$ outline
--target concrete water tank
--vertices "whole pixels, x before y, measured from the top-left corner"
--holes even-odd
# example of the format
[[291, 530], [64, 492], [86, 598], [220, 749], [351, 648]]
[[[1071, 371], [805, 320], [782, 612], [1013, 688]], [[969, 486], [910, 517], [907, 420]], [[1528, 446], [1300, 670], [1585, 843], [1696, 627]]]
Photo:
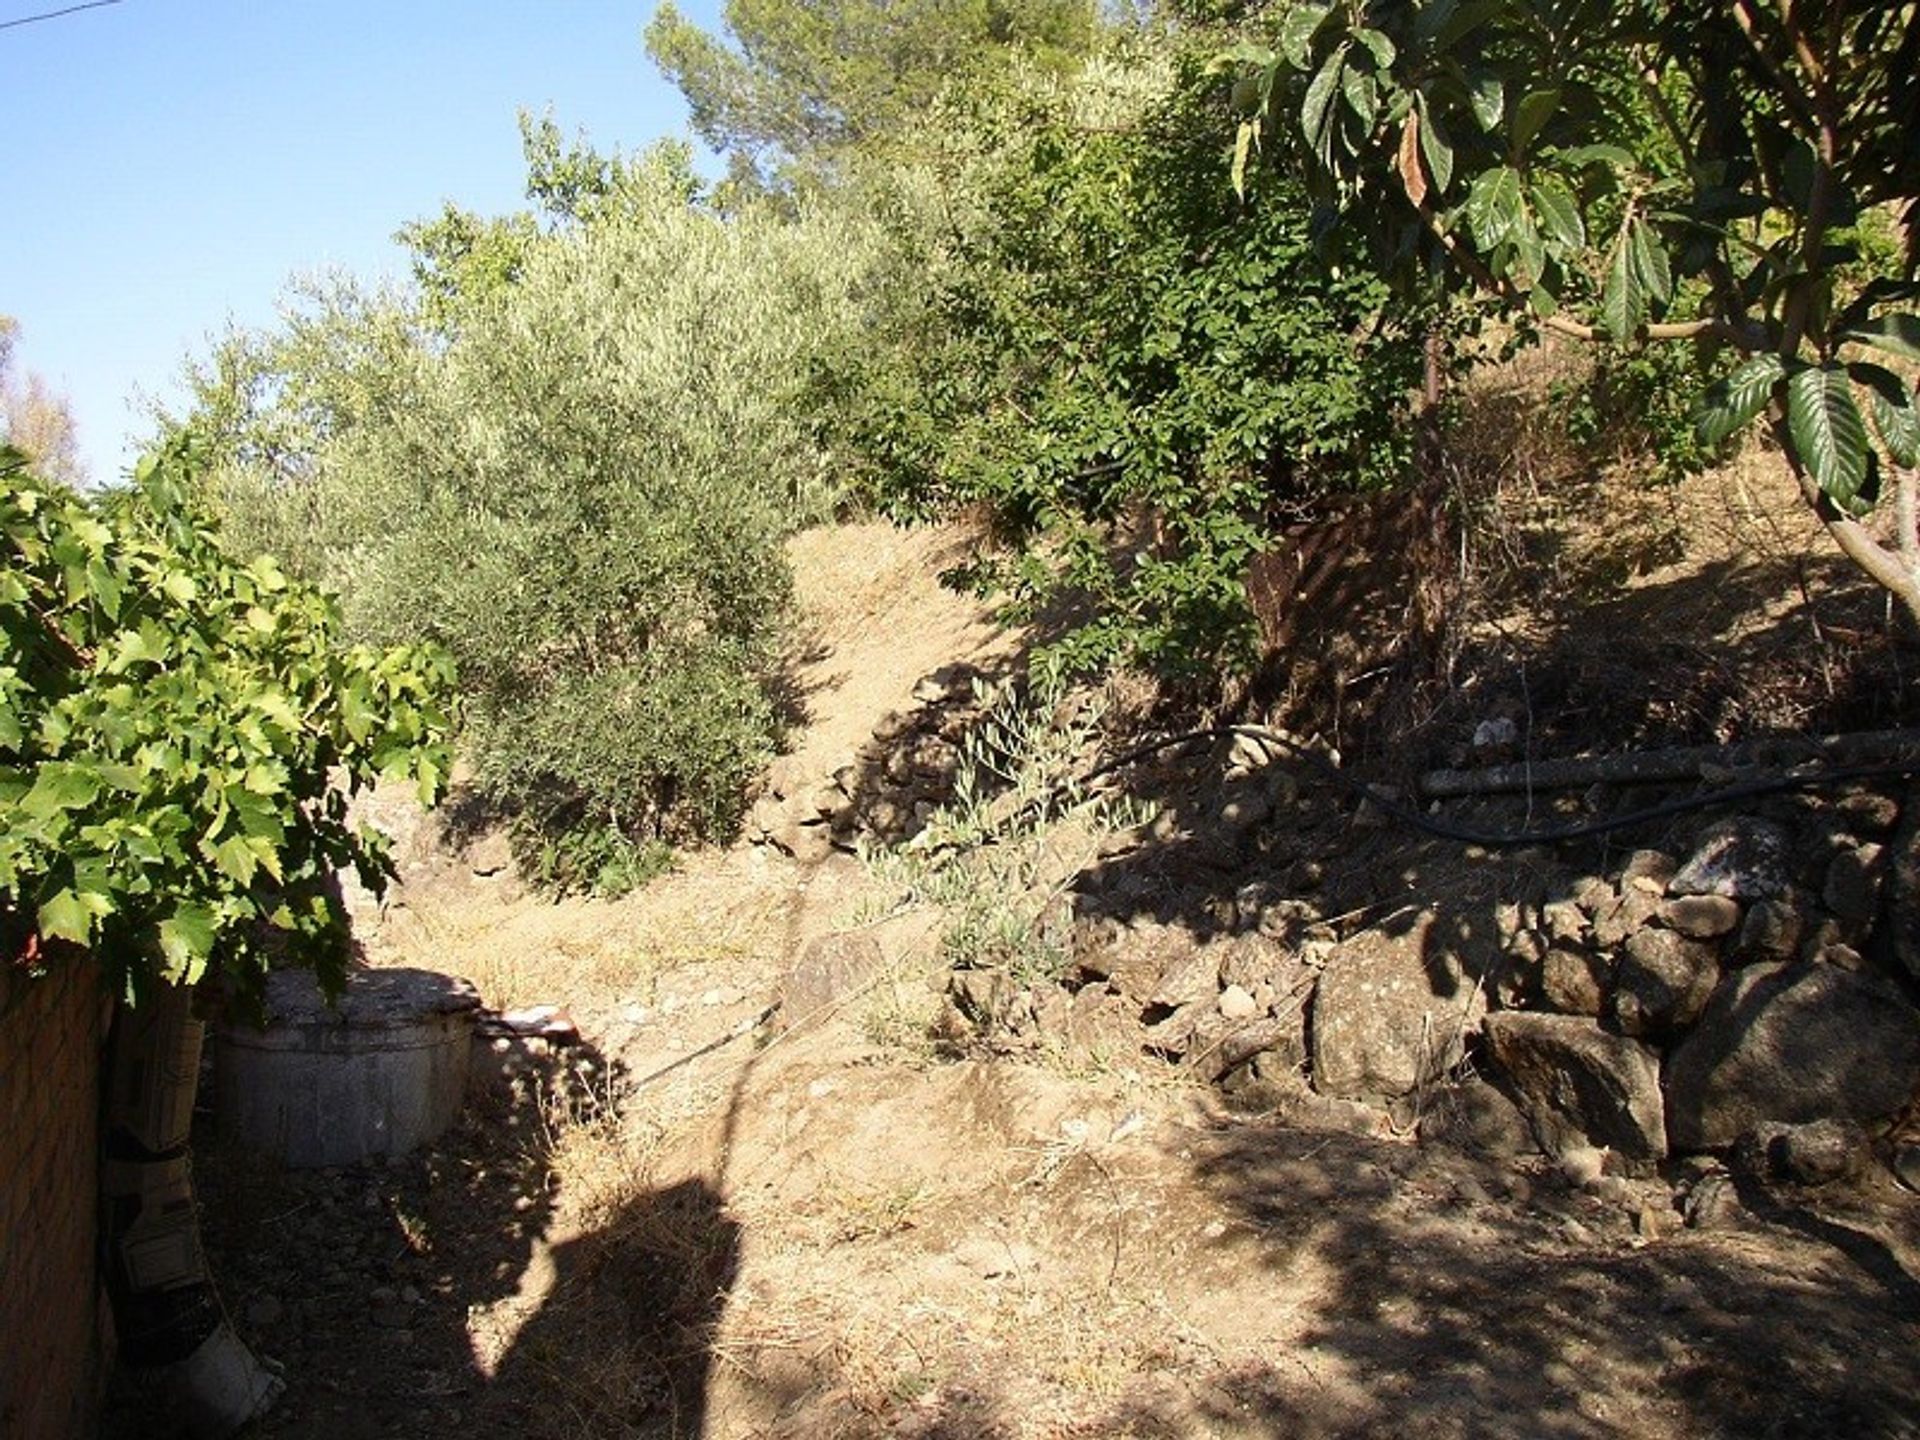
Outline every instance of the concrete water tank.
[[338, 1004], [329, 1005], [310, 972], [280, 970], [267, 977], [264, 1030], [244, 1023], [224, 1025], [217, 1036], [215, 1059], [216, 1112], [222, 1138], [274, 1155], [291, 1168], [349, 1165], [378, 1156], [399, 1156], [438, 1137], [457, 1116], [464, 1098], [479, 995], [467, 981], [427, 970], [396, 968], [354, 971]]

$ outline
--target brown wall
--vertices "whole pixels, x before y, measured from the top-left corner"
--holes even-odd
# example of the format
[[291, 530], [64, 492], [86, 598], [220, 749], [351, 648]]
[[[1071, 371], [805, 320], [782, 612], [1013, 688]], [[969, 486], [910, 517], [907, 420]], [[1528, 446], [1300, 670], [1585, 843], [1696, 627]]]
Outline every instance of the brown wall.
[[98, 1078], [107, 1011], [96, 966], [84, 959], [63, 959], [39, 980], [0, 962], [0, 1440], [74, 1440], [91, 1432], [100, 1376], [96, 1266]]

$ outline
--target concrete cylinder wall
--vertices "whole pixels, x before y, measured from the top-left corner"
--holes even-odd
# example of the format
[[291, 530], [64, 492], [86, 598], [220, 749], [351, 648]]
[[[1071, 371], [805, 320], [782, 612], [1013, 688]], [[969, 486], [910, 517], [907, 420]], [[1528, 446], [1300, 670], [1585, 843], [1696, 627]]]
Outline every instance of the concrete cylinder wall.
[[219, 1034], [215, 1053], [216, 1107], [223, 1138], [266, 1153], [295, 1168], [334, 1166], [403, 1154], [440, 1136], [458, 1114], [467, 1088], [476, 998], [458, 981], [417, 972], [365, 972], [355, 976], [338, 1011], [297, 990], [305, 977], [287, 980], [269, 997], [267, 1029], [230, 1025]]

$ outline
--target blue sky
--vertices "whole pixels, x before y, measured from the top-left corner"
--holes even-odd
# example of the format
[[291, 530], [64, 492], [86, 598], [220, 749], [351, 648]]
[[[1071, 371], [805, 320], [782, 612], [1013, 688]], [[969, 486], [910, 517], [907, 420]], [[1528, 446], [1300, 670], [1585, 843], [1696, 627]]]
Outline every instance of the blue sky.
[[[72, 402], [92, 480], [111, 481], [132, 463], [128, 445], [149, 430], [134, 394], [173, 395], [181, 362], [232, 321], [267, 324], [289, 277], [340, 266], [362, 276], [404, 273], [404, 255], [390, 237], [406, 220], [437, 213], [444, 199], [489, 214], [524, 203], [517, 110], [551, 110], [566, 132], [582, 129], [600, 149], [631, 149], [685, 128], [685, 107], [647, 59], [640, 36], [654, 0], [530, 0], [517, 4], [431, 0], [120, 0], [119, 4], [0, 31], [0, 116], [7, 142], [5, 223], [0, 225], [0, 311], [22, 322], [17, 363], [40, 373]], [[0, 0], [0, 22], [60, 7], [72, 0]], [[681, 0], [682, 13], [714, 29], [721, 0]]]

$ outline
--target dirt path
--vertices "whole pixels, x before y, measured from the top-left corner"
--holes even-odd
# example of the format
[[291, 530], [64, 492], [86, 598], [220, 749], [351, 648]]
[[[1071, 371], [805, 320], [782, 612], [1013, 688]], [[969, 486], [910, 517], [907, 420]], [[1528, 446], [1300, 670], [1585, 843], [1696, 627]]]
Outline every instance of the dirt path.
[[[1695, 1229], [1673, 1230], [1571, 1184], [1542, 1159], [1496, 1161], [1408, 1139], [1348, 1111], [1246, 1119], [1152, 1064], [941, 1060], [925, 1039], [935, 1003], [932, 915], [884, 910], [885, 893], [850, 855], [802, 865], [764, 844], [699, 856], [627, 902], [551, 901], [524, 893], [490, 858], [444, 852], [423, 833], [409, 844], [408, 886], [368, 932], [377, 961], [428, 964], [472, 977], [495, 1006], [565, 1003], [584, 1040], [558, 1054], [487, 1055], [498, 1076], [443, 1146], [386, 1166], [289, 1176], [204, 1148], [208, 1242], [241, 1331], [289, 1367], [288, 1396], [260, 1429], [274, 1436], [829, 1437], [1461, 1437], [1906, 1436], [1920, 1434], [1913, 1378], [1920, 1342], [1920, 1212], [1882, 1177], [1785, 1206], [1760, 1195]], [[802, 536], [795, 549], [818, 643], [797, 671], [807, 722], [786, 765], [796, 787], [831, 776], [923, 678], [955, 661], [996, 665], [1010, 650], [976, 607], [934, 585], [954, 539], [871, 527]], [[760, 1023], [815, 937], [863, 929], [878, 938], [886, 964], [805, 1028]]]

